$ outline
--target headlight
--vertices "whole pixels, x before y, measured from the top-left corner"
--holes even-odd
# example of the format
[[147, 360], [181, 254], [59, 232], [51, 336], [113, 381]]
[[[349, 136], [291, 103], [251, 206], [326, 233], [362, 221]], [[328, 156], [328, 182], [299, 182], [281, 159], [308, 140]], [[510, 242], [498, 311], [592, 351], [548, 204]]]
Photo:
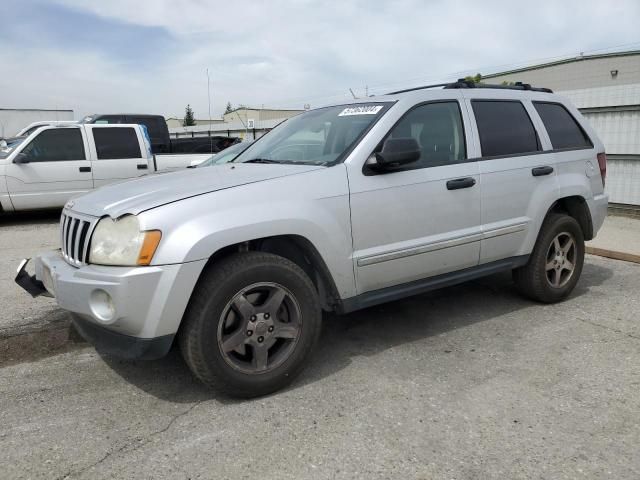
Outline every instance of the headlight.
[[89, 262], [93, 264], [126, 266], [149, 265], [161, 238], [161, 232], [157, 230], [145, 231], [140, 231], [138, 219], [134, 215], [129, 215], [116, 220], [106, 217], [99, 221], [93, 233], [91, 240]]

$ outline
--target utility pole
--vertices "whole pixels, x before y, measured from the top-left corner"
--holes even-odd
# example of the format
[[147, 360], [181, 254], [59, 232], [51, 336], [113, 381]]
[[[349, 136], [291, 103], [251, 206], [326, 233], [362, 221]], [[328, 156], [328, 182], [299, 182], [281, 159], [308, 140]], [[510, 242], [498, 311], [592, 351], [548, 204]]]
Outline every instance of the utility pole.
[[211, 128], [211, 119], [212, 121], [211, 112], [211, 104], [210, 85], [210, 81], [209, 68], [206, 69], [207, 79], [207, 83], [208, 103], [208, 107], [209, 123], [208, 127], [210, 142], [210, 150], [211, 154], [213, 149], [212, 145]]

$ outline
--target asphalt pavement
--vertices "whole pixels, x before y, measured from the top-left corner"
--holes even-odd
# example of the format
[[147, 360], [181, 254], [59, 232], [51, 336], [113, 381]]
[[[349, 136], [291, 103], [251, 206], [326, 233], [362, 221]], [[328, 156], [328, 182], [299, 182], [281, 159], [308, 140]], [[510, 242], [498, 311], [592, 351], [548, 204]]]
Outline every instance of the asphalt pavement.
[[[126, 362], [103, 356], [80, 344], [70, 352], [4, 366], [0, 371], [0, 461], [2, 478], [58, 478], [357, 479], [507, 479], [640, 478], [640, 344], [639, 307], [640, 265], [588, 255], [582, 278], [570, 300], [554, 305], [539, 305], [519, 297], [506, 273], [340, 317], [326, 317], [320, 347], [309, 368], [289, 389], [264, 398], [248, 401], [233, 401], [203, 387], [192, 377], [176, 351], [158, 362]], [[31, 315], [57, 315], [48, 303], [34, 306]]]

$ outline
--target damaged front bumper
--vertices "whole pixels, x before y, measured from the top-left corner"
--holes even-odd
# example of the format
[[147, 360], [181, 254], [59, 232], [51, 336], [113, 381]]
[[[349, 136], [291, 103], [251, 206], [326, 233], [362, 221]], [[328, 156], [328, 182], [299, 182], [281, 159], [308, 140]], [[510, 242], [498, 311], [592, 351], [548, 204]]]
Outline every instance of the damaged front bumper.
[[34, 298], [42, 295], [50, 297], [53, 297], [53, 293], [47, 290], [43, 282], [37, 279], [35, 275], [29, 275], [26, 270], [26, 267], [31, 258], [21, 260], [17, 270], [17, 275], [15, 278], [15, 282]]
[[158, 358], [167, 353], [178, 329], [192, 291], [207, 260], [170, 265], [137, 267], [123, 267], [92, 265], [77, 267], [70, 265], [64, 260], [59, 250], [40, 254], [33, 259], [35, 274], [30, 276], [26, 269], [29, 259], [20, 262], [15, 282], [34, 297], [42, 295], [54, 297], [59, 306], [71, 313], [74, 325], [84, 338], [101, 350], [124, 358]]

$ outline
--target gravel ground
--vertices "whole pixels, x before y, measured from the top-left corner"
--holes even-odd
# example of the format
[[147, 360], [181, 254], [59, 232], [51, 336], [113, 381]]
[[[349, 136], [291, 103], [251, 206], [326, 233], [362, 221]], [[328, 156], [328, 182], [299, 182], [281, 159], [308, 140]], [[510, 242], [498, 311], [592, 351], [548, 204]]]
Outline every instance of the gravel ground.
[[[325, 321], [321, 346], [308, 370], [289, 389], [261, 399], [240, 402], [218, 396], [195, 381], [176, 352], [161, 361], [133, 363], [98, 356], [92, 347], [0, 368], [0, 461], [3, 478], [124, 478], [399, 479], [640, 478], [640, 395], [640, 328], [638, 324], [640, 265], [588, 256], [581, 281], [569, 301], [549, 306], [534, 304], [517, 296], [508, 275], [499, 275]], [[16, 303], [13, 292], [1, 297], [5, 313], [42, 320], [58, 314], [50, 302], [34, 304], [29, 311], [22, 293]], [[55, 228], [45, 222], [37, 227], [51, 230], [53, 237], [39, 240], [17, 232], [15, 239], [39, 247], [55, 242]], [[2, 238], [3, 253], [20, 257]]]

